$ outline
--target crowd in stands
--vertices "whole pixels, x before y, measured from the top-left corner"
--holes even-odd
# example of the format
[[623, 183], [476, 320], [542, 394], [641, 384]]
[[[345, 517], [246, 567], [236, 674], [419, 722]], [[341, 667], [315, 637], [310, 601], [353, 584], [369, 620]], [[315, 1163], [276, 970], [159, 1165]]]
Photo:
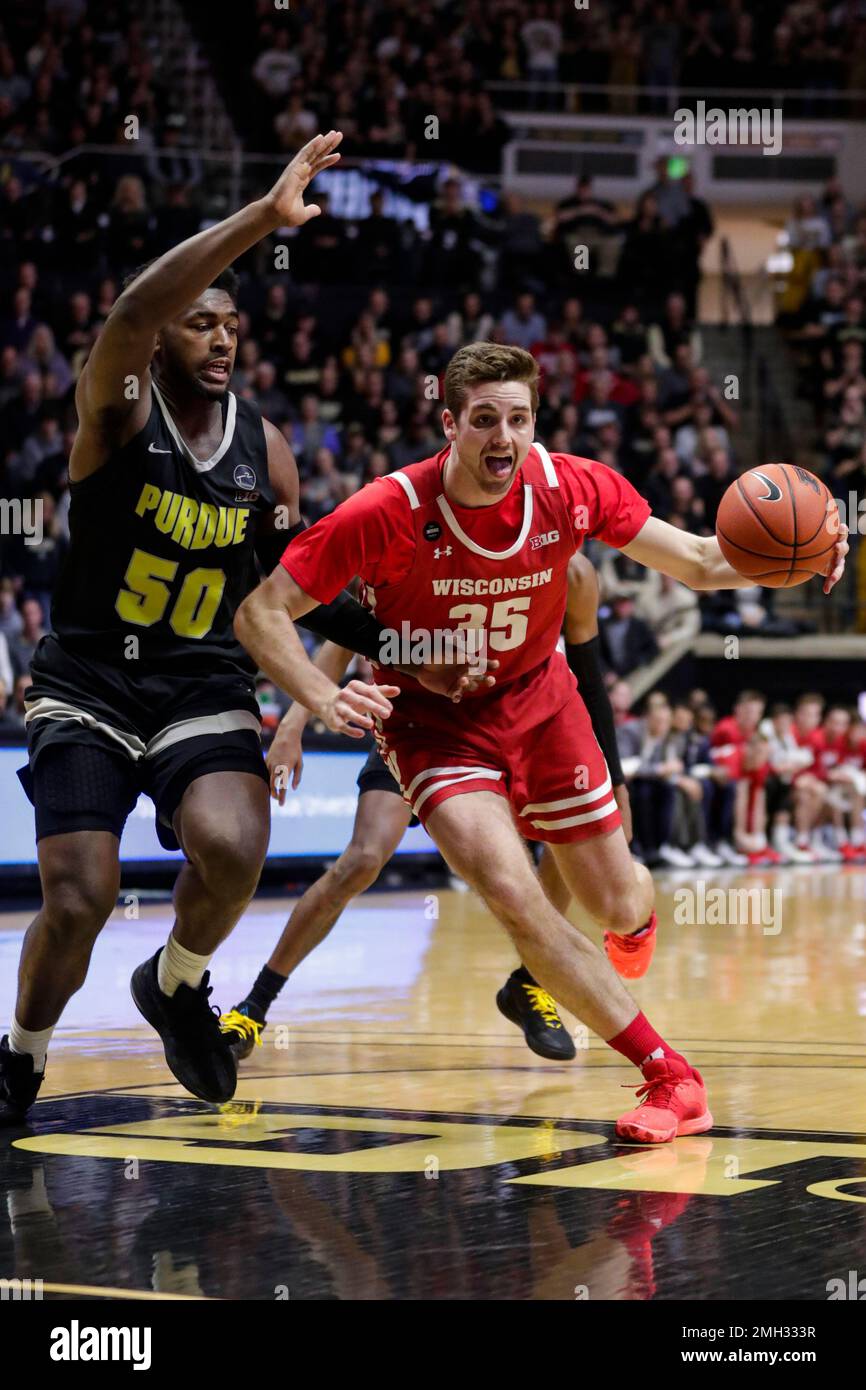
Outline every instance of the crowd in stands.
[[866, 210], [847, 199], [837, 179], [829, 180], [820, 198], [800, 197], [785, 232], [793, 264], [780, 306], [780, 318], [799, 362], [802, 394], [813, 402], [821, 431], [816, 450], [817, 466], [834, 497], [846, 499], [850, 491], [862, 495], [866, 486]]
[[[352, 153], [421, 156], [426, 147], [425, 119], [430, 111], [440, 114], [442, 157], [454, 158], [463, 153], [466, 129], [473, 129], [477, 168], [495, 170], [503, 136], [485, 84], [522, 84], [506, 100], [511, 107], [628, 113], [669, 111], [684, 100], [679, 89], [713, 100], [714, 87], [767, 91], [785, 89], [801, 95], [786, 99], [786, 115], [834, 115], [851, 109], [842, 94], [866, 91], [866, 15], [860, 5], [830, 0], [746, 6], [743, 0], [695, 6], [688, 1], [596, 0], [581, 7], [552, 0], [484, 4], [482, 0], [352, 0], [338, 4], [308, 2], [277, 12], [270, 0], [260, 0], [240, 34], [231, 34], [252, 81], [240, 88], [258, 95], [257, 105], [246, 101], [249, 133], [259, 148], [291, 147], [319, 122], [345, 129]], [[862, 114], [863, 99], [854, 96], [853, 115]]]
[[[599, 459], [629, 477], [664, 520], [711, 535], [720, 499], [741, 468], [738, 406], [708, 369], [696, 309], [700, 255], [714, 221], [688, 179], [674, 180], [661, 160], [654, 180], [625, 217], [581, 178], [570, 195], [542, 214], [505, 189], [498, 208], [481, 213], [452, 178], [435, 192], [427, 232], [386, 214], [384, 195], [373, 195], [368, 216], [342, 220], [320, 195], [324, 214], [291, 242], [291, 271], [262, 275], [261, 264], [242, 263], [241, 340], [232, 389], [254, 401], [285, 434], [299, 463], [303, 514], [312, 523], [367, 482], [439, 449], [442, 375], [460, 344], [482, 338], [522, 345], [538, 359], [543, 383], [537, 433], [551, 449]], [[11, 151], [123, 142], [122, 113], [140, 112], [147, 160], [77, 159], [57, 181], [34, 179], [8, 162], [0, 189], [0, 497], [40, 505], [41, 538], [0, 537], [0, 737], [20, 739], [31, 655], [50, 618], [50, 599], [68, 547], [68, 457], [75, 431], [74, 384], [126, 273], [199, 229], [206, 217], [202, 166], [184, 144], [184, 118], [161, 79], [152, 36], [117, 6], [47, 0], [13, 7], [0, 21], [0, 145]], [[505, 127], [481, 81], [516, 80], [693, 82], [714, 46], [738, 54], [744, 83], [757, 56], [777, 55], [788, 86], [811, 87], [822, 50], [844, 44], [842, 86], [859, 70], [866, 32], [857, 6], [775, 6], [751, 20], [736, 0], [703, 19], [684, 4], [571, 7], [417, 3], [396, 3], [275, 6], [259, 3], [248, 68], [262, 99], [263, 144], [292, 148], [322, 123], [343, 126], [349, 152], [432, 156], [430, 146], [413, 145], [413, 121], [431, 108], [441, 115], [437, 160], [455, 152], [481, 172], [498, 168]], [[783, 633], [767, 590], [698, 595], [601, 547], [589, 545], [602, 582], [602, 646], [628, 764], [638, 850], [650, 862], [707, 864], [859, 852], [857, 752], [839, 753], [843, 712], [771, 710], [767, 724], [756, 696], [725, 733], [702, 692], [673, 707], [656, 691], [638, 720], [631, 717], [628, 676], [671, 646], [687, 647], [699, 631]], [[800, 199], [787, 230], [795, 266], [780, 316], [806, 361], [825, 432], [827, 482], [838, 496], [866, 481], [865, 217], [831, 181], [820, 199]], [[264, 682], [260, 694], [267, 725], [273, 728], [284, 703]], [[809, 752], [812, 762], [791, 769], [782, 754], [792, 741]], [[852, 719], [844, 748], [860, 750], [860, 724]], [[588, 270], [575, 274], [576, 244], [589, 249]], [[839, 754], [834, 772], [820, 738]]]
[[672, 701], [658, 690], [647, 696], [640, 718], [631, 716], [631, 691], [626, 681], [612, 686], [619, 748], [630, 795], [634, 829], [633, 852], [650, 865], [680, 868], [819, 863], [866, 863], [863, 814], [866, 803], [866, 725], [857, 710], [828, 702], [818, 693], [802, 693], [793, 705], [768, 702], [763, 692], [742, 690], [730, 715], [719, 719], [704, 690], [693, 690], [684, 699]]

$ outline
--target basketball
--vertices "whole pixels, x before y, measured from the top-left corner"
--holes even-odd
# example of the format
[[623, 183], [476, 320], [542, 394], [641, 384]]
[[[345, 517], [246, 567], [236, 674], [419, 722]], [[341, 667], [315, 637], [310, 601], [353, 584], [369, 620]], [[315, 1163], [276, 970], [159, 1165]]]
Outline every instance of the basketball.
[[798, 466], [776, 463], [742, 473], [727, 489], [719, 506], [715, 531], [724, 557], [739, 574], [765, 587], [794, 587], [828, 571], [839, 528], [838, 506], [823, 482], [810, 472]]

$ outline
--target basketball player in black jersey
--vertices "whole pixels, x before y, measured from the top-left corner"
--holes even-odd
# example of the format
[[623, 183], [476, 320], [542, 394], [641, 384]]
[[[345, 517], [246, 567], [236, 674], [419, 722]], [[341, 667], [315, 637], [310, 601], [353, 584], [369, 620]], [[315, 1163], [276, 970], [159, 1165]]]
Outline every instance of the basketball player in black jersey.
[[[311, 178], [337, 161], [338, 132], [305, 145], [267, 196], [178, 246], [132, 278], [110, 313], [76, 387], [79, 426], [70, 459], [70, 553], [54, 598], [51, 629], [34, 656], [27, 712], [29, 764], [20, 775], [34, 807], [43, 905], [24, 938], [13, 1022], [0, 1043], [0, 1123], [19, 1123], [39, 1091], [50, 1036], [68, 999], [84, 983], [93, 944], [118, 899], [120, 835], [142, 790], [155, 802], [159, 839], [186, 856], [174, 889], [175, 924], [165, 946], [135, 971], [131, 987], [137, 1007], [162, 1036], [167, 1063], [181, 1084], [206, 1101], [227, 1101], [236, 1089], [236, 1061], [208, 1002], [209, 958], [236, 923], [256, 888], [269, 834], [268, 776], [262, 758], [253, 665], [232, 634], [233, 612], [257, 581], [254, 554], [269, 572], [300, 523], [297, 467], [281, 432], [228, 390], [238, 339], [237, 283], [230, 263], [277, 227], [301, 225], [320, 211], [302, 200]], [[330, 729], [360, 738], [398, 691], [355, 681], [318, 713]], [[379, 624], [346, 594], [314, 613], [311, 628], [353, 650], [378, 655]], [[424, 684], [453, 698], [476, 679], [455, 668], [419, 674]]]
[[[298, 900], [279, 940], [248, 996], [222, 1017], [221, 1023], [240, 1061], [260, 1042], [268, 1011], [290, 974], [330, 931], [351, 899], [373, 885], [413, 820], [410, 806], [401, 798], [400, 787], [375, 747], [358, 776], [359, 798], [351, 841], [344, 852]], [[603, 677], [598, 634], [598, 578], [592, 563], [579, 551], [569, 562], [567, 603], [564, 627], [566, 655], [591, 718], [593, 729], [606, 760], [627, 837], [631, 839], [631, 815], [628, 794], [617, 748], [613, 712]], [[522, 964], [497, 992], [496, 1003], [503, 1015], [522, 1029], [529, 1049], [547, 1059], [565, 1061], [575, 1057], [575, 1046], [551, 995], [541, 988]], [[301, 737], [310, 713], [295, 703], [282, 721], [268, 753], [272, 795], [283, 805], [288, 785], [298, 786], [303, 764]], [[655, 945], [655, 913], [636, 935], [643, 948], [639, 965], [629, 942], [620, 940], [618, 952], [607, 938], [604, 944], [616, 969], [621, 970], [623, 958], [633, 967], [628, 972], [632, 979], [646, 972]], [[547, 846], [539, 862], [539, 875], [549, 899], [564, 914], [572, 897]], [[316, 663], [335, 684], [344, 676], [351, 654], [328, 642], [317, 655]]]

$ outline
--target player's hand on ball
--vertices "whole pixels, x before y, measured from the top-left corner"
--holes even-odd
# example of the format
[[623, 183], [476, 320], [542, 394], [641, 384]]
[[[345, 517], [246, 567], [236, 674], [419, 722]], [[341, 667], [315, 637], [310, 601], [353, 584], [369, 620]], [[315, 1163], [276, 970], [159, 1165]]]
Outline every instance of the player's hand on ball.
[[303, 769], [302, 736], [303, 724], [299, 727], [293, 716], [294, 707], [279, 725], [267, 755], [266, 762], [270, 778], [271, 795], [281, 806], [285, 804], [287, 790], [290, 785], [294, 791], [300, 783]]
[[828, 595], [832, 589], [842, 576], [845, 566], [845, 558], [849, 552], [848, 535], [848, 527], [840, 522], [838, 530], [838, 536], [831, 558], [831, 565], [823, 586], [823, 592]]
[[308, 142], [294, 157], [267, 196], [267, 200], [278, 217], [280, 226], [300, 226], [320, 215], [321, 209], [316, 203], [305, 206], [303, 199], [304, 192], [313, 178], [323, 170], [337, 163], [341, 157], [335, 151], [342, 139], [342, 132], [331, 130], [325, 135], [318, 135]]
[[354, 738], [360, 738], [374, 726], [374, 719], [386, 719], [392, 711], [391, 700], [400, 693], [399, 687], [393, 686], [367, 684], [357, 679], [351, 681], [322, 706], [318, 713], [321, 719], [330, 730]]

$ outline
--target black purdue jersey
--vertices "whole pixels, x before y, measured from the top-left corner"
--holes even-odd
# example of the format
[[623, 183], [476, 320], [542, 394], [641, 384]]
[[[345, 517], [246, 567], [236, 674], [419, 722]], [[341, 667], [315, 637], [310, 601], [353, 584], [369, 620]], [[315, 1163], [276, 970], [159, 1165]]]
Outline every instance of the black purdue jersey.
[[151, 412], [145, 427], [92, 475], [70, 485], [70, 549], [52, 600], [52, 627], [63, 649], [124, 668], [195, 675], [229, 671], [252, 673], [256, 668], [233, 635], [232, 622], [237, 606], [257, 582], [253, 543], [259, 514], [273, 509], [276, 500], [268, 476], [267, 449], [261, 415], [255, 406], [229, 392], [222, 403], [224, 433], [220, 445], [208, 461], [196, 460], [183, 439], [155, 383]]

